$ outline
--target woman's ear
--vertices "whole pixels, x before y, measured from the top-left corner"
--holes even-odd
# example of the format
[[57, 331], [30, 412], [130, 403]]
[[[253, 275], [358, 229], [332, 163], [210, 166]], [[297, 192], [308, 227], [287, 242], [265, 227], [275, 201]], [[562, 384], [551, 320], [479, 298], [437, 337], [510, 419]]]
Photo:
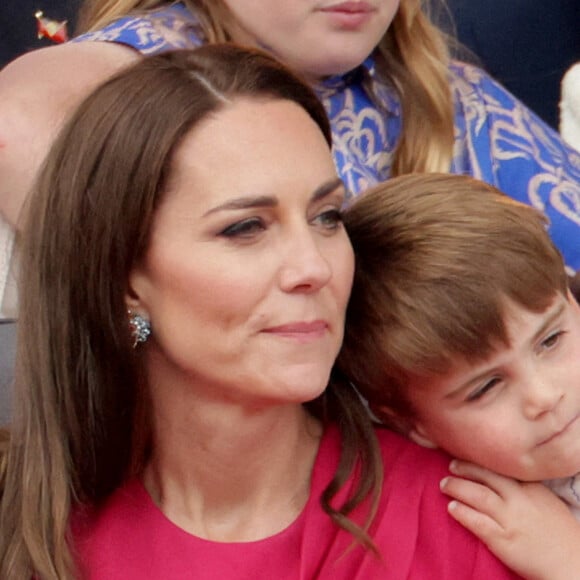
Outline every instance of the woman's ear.
[[413, 441], [419, 445], [428, 448], [434, 449], [439, 446], [431, 439], [426, 431], [421, 424], [415, 424], [408, 433], [408, 437]]
[[127, 288], [125, 296], [125, 302], [128, 310], [138, 312], [148, 312], [147, 303], [147, 295], [148, 279], [141, 267], [135, 266], [130, 272], [128, 277]]

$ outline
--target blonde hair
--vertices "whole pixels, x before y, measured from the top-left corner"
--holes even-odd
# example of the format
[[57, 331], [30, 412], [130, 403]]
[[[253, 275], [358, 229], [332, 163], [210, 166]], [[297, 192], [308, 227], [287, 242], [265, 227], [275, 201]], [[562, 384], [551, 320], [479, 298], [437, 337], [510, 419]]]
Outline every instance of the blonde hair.
[[[392, 176], [413, 172], [446, 172], [450, 170], [454, 143], [454, 112], [449, 80], [449, 55], [447, 37], [430, 20], [420, 0], [401, 0], [396, 16], [377, 48], [379, 70], [393, 85], [399, 94], [402, 105], [403, 127], [393, 158]], [[82, 12], [81, 28], [85, 30], [96, 30], [115, 19], [130, 13], [151, 10], [167, 4], [158, 0], [89, 0]], [[231, 40], [229, 32], [232, 16], [222, 0], [184, 0], [185, 4], [200, 20], [207, 42]]]
[[449, 54], [445, 35], [432, 23], [422, 8], [421, 0], [402, 0], [392, 24], [378, 47], [378, 52], [385, 65], [385, 73], [398, 91], [402, 103], [403, 128], [394, 155], [391, 174], [395, 176], [413, 172], [446, 172], [450, 170], [454, 143], [454, 114], [449, 75]]
[[466, 176], [445, 174], [423, 174], [397, 177], [376, 187], [355, 202], [345, 216], [345, 224], [355, 250], [356, 266], [353, 289], [347, 313], [345, 339], [337, 364], [373, 406], [391, 410], [384, 419], [391, 425], [402, 431], [400, 419], [412, 415], [404, 394], [409, 376], [431, 376], [446, 372], [457, 356], [467, 360], [483, 360], [499, 341], [507, 345], [505, 314], [506, 304], [514, 303], [530, 311], [540, 312], [546, 309], [558, 294], [567, 296], [568, 280], [562, 258], [546, 230], [546, 219], [538, 210], [515, 201], [490, 185]]
[[[150, 0], [85, 0], [80, 12], [77, 33], [81, 33], [97, 30], [117, 19], [127, 15], [145, 13], [175, 3], [170, 1]], [[199, 20], [205, 37], [205, 41], [209, 43], [230, 41], [231, 37], [228, 32], [231, 14], [226, 5], [220, 0], [184, 0], [184, 4], [188, 7]]]

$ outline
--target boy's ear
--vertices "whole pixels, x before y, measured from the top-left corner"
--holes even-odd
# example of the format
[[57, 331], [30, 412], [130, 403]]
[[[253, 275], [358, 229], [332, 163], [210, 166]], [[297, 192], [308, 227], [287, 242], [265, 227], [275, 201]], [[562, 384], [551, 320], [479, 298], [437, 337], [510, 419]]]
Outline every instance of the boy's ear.
[[387, 406], [374, 404], [369, 401], [369, 408], [374, 418], [384, 425], [388, 426], [391, 429], [403, 435], [408, 436], [412, 425], [409, 421], [397, 413]]
[[425, 430], [420, 424], [417, 424], [412, 427], [408, 433], [408, 437], [413, 441], [421, 446], [428, 448], [434, 449], [438, 447], [436, 443], [432, 441], [428, 434]]

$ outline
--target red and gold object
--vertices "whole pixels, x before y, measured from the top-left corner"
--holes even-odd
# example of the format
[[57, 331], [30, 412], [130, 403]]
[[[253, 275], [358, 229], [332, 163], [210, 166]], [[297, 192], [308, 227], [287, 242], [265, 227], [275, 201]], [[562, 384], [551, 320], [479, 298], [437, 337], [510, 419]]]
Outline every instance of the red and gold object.
[[68, 41], [67, 24], [67, 20], [61, 22], [47, 18], [44, 16], [42, 11], [38, 11], [34, 14], [37, 21], [37, 31], [39, 39], [46, 38], [56, 43], [62, 43]]

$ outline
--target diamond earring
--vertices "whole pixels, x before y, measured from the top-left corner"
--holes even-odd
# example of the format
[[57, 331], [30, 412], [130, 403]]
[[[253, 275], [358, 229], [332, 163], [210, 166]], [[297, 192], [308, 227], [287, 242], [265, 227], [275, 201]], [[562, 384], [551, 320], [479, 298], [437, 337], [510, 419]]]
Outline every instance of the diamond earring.
[[131, 334], [133, 338], [133, 348], [136, 348], [138, 344], [146, 342], [151, 333], [151, 328], [150, 321], [140, 315], [129, 310], [128, 312], [129, 316], [129, 323], [131, 330]]

